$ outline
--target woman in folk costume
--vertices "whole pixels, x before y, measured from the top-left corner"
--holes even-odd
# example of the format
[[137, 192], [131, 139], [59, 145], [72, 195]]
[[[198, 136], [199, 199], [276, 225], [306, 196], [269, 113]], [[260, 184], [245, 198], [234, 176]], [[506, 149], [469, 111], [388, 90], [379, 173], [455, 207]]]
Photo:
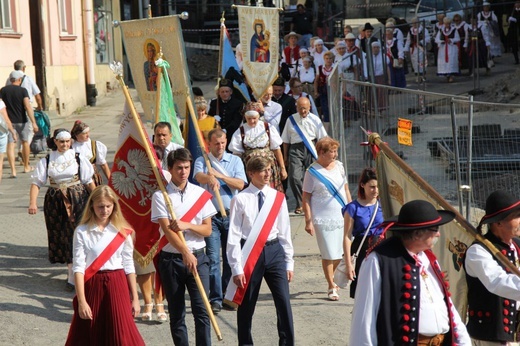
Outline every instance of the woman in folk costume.
[[412, 19], [412, 25], [407, 35], [404, 50], [409, 53], [412, 64], [413, 69], [416, 75], [417, 76], [422, 78], [422, 81], [425, 81], [426, 68], [428, 64], [425, 52], [428, 44], [430, 41], [430, 37], [429, 33], [420, 23], [417, 17]]
[[469, 62], [469, 67], [470, 75], [474, 75], [475, 69], [478, 69], [484, 67], [486, 68], [486, 73], [489, 73], [490, 69], [487, 64], [489, 56], [489, 52], [490, 44], [489, 35], [487, 30], [485, 24], [476, 20], [476, 18], [472, 18], [471, 23], [468, 27], [468, 31], [469, 41], [467, 51]]
[[303, 67], [303, 60], [305, 57], [309, 57], [311, 56], [309, 50], [306, 48], [300, 48], [298, 62], [297, 60], [295, 77], [297, 77], [300, 69]]
[[313, 56], [313, 61], [316, 68], [325, 64], [324, 58], [324, 54], [329, 50], [324, 45], [324, 43], [322, 39], [318, 39], [314, 41], [314, 49], [313, 53], [311, 53], [312, 58]]
[[438, 46], [437, 65], [437, 75], [446, 76], [448, 82], [453, 82], [453, 75], [456, 75], [460, 73], [458, 56], [458, 48], [457, 44], [460, 40], [458, 32], [451, 24], [451, 19], [446, 16], [443, 20], [444, 25], [437, 34], [435, 41]]
[[289, 68], [291, 77], [294, 77], [296, 72], [297, 63], [300, 56], [300, 47], [297, 43], [302, 36], [294, 32], [290, 32], [290, 33], [284, 36], [284, 41], [289, 44], [283, 49], [281, 63], [286, 63]]
[[[378, 41], [371, 42], [373, 71], [374, 76], [373, 83], [383, 85], [388, 85], [388, 76], [390, 75], [389, 71], [390, 59], [387, 55], [382, 53], [381, 48], [381, 43]], [[382, 112], [386, 110], [388, 105], [388, 90], [383, 88], [377, 88], [376, 97], [378, 98], [374, 101], [372, 92], [368, 92], [368, 99], [369, 109], [376, 110], [376, 105], [378, 111]]]
[[140, 306], [136, 285], [136, 278], [133, 257], [133, 249], [132, 230], [124, 218], [115, 193], [108, 185], [98, 187], [92, 192], [79, 225], [76, 229], [74, 235], [74, 258], [73, 267], [76, 283], [76, 296], [73, 301], [74, 313], [67, 340], [65, 345], [145, 345], [133, 319], [139, 314]]
[[271, 125], [260, 119], [260, 115], [258, 111], [258, 107], [253, 101], [246, 105], [245, 117], [246, 121], [232, 136], [228, 149], [234, 154], [241, 157], [245, 167], [250, 159], [259, 156], [265, 157], [269, 160], [271, 168], [270, 181], [270, 186], [280, 192], [284, 192], [282, 181], [287, 178], [287, 173], [281, 150], [282, 140], [277, 130]]
[[[349, 80], [357, 80], [364, 81], [368, 77], [366, 61], [366, 54], [359, 49], [355, 44], [355, 37], [352, 33], [348, 33], [345, 39], [346, 50], [343, 56], [337, 61], [338, 67], [342, 77]], [[347, 83], [345, 89], [348, 97], [353, 97], [357, 101], [359, 101], [359, 88], [351, 83]]]
[[490, 2], [483, 2], [483, 10], [477, 14], [477, 18], [478, 22], [482, 22], [486, 27], [488, 31], [491, 46], [490, 47], [490, 55], [491, 59], [495, 57], [500, 57], [502, 53], [501, 41], [500, 36], [500, 30], [498, 21], [497, 17], [493, 11], [490, 11]]
[[74, 123], [71, 133], [72, 138], [74, 141], [72, 144], [72, 149], [79, 153], [89, 160], [94, 169], [94, 174], [93, 179], [96, 186], [101, 185], [103, 181], [98, 169], [98, 165], [105, 175], [108, 181], [110, 178], [110, 169], [106, 161], [107, 151], [107, 146], [100, 142], [90, 139], [90, 129], [87, 124], [79, 120]]
[[389, 66], [390, 74], [390, 85], [401, 88], [406, 88], [406, 80], [404, 64], [404, 47], [403, 42], [399, 40], [395, 37], [393, 27], [387, 27], [386, 32], [386, 38], [385, 42], [386, 46], [386, 53], [390, 60]]
[[404, 34], [403, 33], [401, 29], [396, 27], [396, 22], [394, 18], [390, 17], [391, 18], [388, 18], [385, 24], [386, 29], [392, 29], [393, 37], [397, 40], [404, 46], [405, 40]]
[[460, 40], [458, 44], [459, 52], [459, 66], [460, 70], [469, 68], [469, 62], [467, 53], [467, 49], [469, 42], [468, 25], [462, 18], [458, 13], [453, 16], [453, 25], [459, 33]]
[[334, 54], [329, 51], [324, 53], [324, 64], [318, 67], [318, 71], [317, 75], [315, 79], [315, 92], [314, 97], [319, 100], [319, 104], [321, 105], [322, 119], [323, 123], [327, 128], [330, 121], [330, 116], [328, 100], [328, 96], [327, 87], [328, 77], [332, 72], [333, 68]]
[[315, 67], [312, 61], [312, 57], [308, 56], [302, 59], [302, 65], [298, 71], [297, 76], [300, 80], [302, 84], [302, 88], [303, 92], [308, 93], [306, 94], [314, 95], [314, 84], [317, 72]]
[[92, 179], [94, 171], [89, 161], [81, 155], [71, 149], [71, 134], [65, 129], [59, 128], [54, 131], [53, 137], [48, 139], [47, 143], [52, 152], [40, 160], [32, 176], [33, 180], [30, 189], [30, 201], [28, 213], [34, 215], [38, 212], [37, 200], [40, 189], [49, 180], [50, 186], [47, 190], [44, 201], [44, 214], [48, 237], [49, 259], [50, 263], [66, 263], [68, 267], [68, 275], [65, 288], [70, 291], [74, 290], [74, 278], [72, 270], [72, 261], [73, 257], [72, 246], [73, 232], [80, 219], [87, 201], [89, 194], [95, 187]]

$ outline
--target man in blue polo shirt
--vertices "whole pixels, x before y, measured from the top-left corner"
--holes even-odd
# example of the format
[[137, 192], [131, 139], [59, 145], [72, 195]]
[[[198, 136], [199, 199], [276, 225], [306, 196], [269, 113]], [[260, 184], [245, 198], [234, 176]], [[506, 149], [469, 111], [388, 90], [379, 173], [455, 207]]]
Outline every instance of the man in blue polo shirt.
[[[242, 161], [239, 157], [226, 152], [226, 148], [227, 142], [226, 133], [220, 129], [214, 129], [208, 133], [209, 156], [212, 168], [209, 173], [203, 157], [196, 158], [193, 175], [195, 179], [200, 185], [215, 196], [215, 188], [219, 190], [226, 213], [229, 214], [230, 202], [231, 198], [239, 191], [243, 189], [244, 185], [248, 182]], [[224, 217], [221, 213], [216, 197], [211, 198], [214, 205], [219, 212], [212, 219], [212, 232], [210, 236], [205, 238], [206, 244], [206, 253], [210, 260], [210, 291], [209, 298], [212, 309], [215, 314], [221, 311], [223, 296], [223, 287], [226, 288], [231, 277], [231, 270], [228, 263], [226, 253], [226, 248], [229, 226], [229, 215]], [[223, 270], [220, 269], [220, 251], [222, 247]]]

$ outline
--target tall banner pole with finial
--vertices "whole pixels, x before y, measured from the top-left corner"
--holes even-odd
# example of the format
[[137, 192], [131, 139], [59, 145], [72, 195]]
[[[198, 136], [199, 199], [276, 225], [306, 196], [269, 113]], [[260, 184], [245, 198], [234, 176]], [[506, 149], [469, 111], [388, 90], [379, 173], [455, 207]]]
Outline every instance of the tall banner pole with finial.
[[[205, 150], [205, 146], [197, 120], [192, 102], [190, 97], [188, 95], [187, 100], [188, 109], [190, 116], [190, 120], [192, 121], [196, 134], [197, 138], [206, 166], [208, 170], [208, 174], [213, 175], [212, 172], [213, 169], [210, 161], [208, 155]], [[220, 214], [221, 212], [222, 217], [227, 217], [227, 213], [222, 200], [219, 188], [215, 188], [213, 191], [216, 199], [219, 206]]]
[[[110, 64], [111, 70], [116, 74], [116, 78], [120, 84], [126, 100], [129, 105], [131, 115], [143, 143], [147, 143], [146, 137], [143, 128], [131, 97], [126, 85], [124, 82], [122, 72], [123, 68], [120, 62]], [[150, 163], [153, 172], [163, 196], [169, 213], [172, 220], [177, 219], [172, 205], [164, 184], [163, 179], [152, 153], [149, 145], [144, 145], [145, 151]], [[199, 275], [195, 269], [192, 273], [193, 275], [198, 289], [216, 334], [219, 341], [223, 339], [221, 333], [207, 297], [206, 292]], [[182, 232], [178, 232], [176, 233], [180, 240], [186, 244], [186, 241]]]
[[218, 78], [220, 79], [222, 73], [222, 69], [223, 49], [223, 39], [224, 32], [223, 28], [225, 21], [225, 11], [223, 11], [222, 14], [220, 21], [221, 24], [220, 29], [220, 39], [219, 43], [220, 47], [219, 54], [218, 73]]
[[[157, 67], [156, 92], [155, 95], [156, 99], [155, 106], [155, 124], [159, 122], [160, 114], [161, 94], [162, 76], [162, 71], [163, 67]], [[155, 61], [159, 60], [157, 59], [162, 59], [163, 54], [162, 50], [162, 46], [159, 47], [159, 52], [156, 57], [154, 57]]]

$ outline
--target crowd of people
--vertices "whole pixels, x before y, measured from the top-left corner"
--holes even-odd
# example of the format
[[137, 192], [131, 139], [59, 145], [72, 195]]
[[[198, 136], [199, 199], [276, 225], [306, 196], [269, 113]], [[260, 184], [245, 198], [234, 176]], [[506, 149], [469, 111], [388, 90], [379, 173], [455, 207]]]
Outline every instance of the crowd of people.
[[[193, 157], [189, 150], [172, 142], [171, 123], [155, 123], [153, 144], [168, 182], [165, 192], [153, 193], [150, 222], [158, 225], [157, 265], [144, 268], [133, 260], [135, 230], [123, 217], [116, 193], [106, 184], [111, 177], [105, 144], [91, 139], [89, 126], [80, 120], [71, 129], [57, 128], [47, 142], [51, 152], [39, 160], [35, 168], [30, 165], [27, 145], [38, 128], [30, 105], [31, 96], [23, 84], [27, 77], [18, 63], [8, 79], [12, 85], [1, 90], [0, 113], [7, 125], [8, 134], [0, 135], [0, 151], [5, 140], [12, 178], [16, 178], [14, 147], [20, 141], [24, 172], [33, 172], [28, 212], [36, 215], [39, 190], [48, 185], [43, 208], [48, 237], [49, 262], [67, 264], [66, 290], [75, 290], [74, 313], [66, 345], [78, 344], [78, 340], [111, 340], [112, 344], [144, 345], [134, 320], [152, 321], [154, 305], [158, 322], [168, 321], [174, 345], [188, 345], [185, 292], [190, 296], [197, 345], [211, 345], [210, 315], [194, 276], [200, 278], [214, 315], [225, 309], [237, 311], [237, 337], [239, 345], [253, 345], [252, 320], [263, 278], [267, 282], [275, 303], [279, 344], [294, 345], [295, 341], [289, 286], [294, 277], [295, 265], [286, 194], [290, 187], [295, 206], [294, 214], [304, 216], [307, 234], [316, 237], [326, 284], [325, 295], [332, 302], [341, 299], [334, 274], [343, 259], [354, 305], [350, 338], [350, 345], [408, 344], [413, 345], [482, 345], [503, 344], [515, 340], [519, 319], [516, 312], [520, 294], [520, 279], [501, 263], [487, 246], [477, 241], [469, 247], [464, 263], [468, 285], [468, 325], [464, 325], [452, 302], [446, 280], [432, 250], [440, 234], [440, 227], [454, 219], [452, 211], [436, 210], [429, 202], [418, 200], [406, 202], [397, 216], [384, 220], [375, 169], [366, 167], [360, 174], [356, 199], [352, 198], [344, 165], [337, 160], [340, 143], [327, 135], [328, 111], [325, 84], [334, 64], [338, 64], [345, 78], [366, 80], [406, 87], [407, 52], [414, 72], [422, 79], [427, 67], [426, 53], [431, 43], [427, 30], [415, 18], [406, 36], [391, 19], [386, 23], [383, 41], [373, 36], [373, 25], [365, 23], [357, 36], [346, 26], [345, 36], [329, 51], [320, 38], [313, 37], [304, 6], [299, 4], [292, 31], [284, 37], [287, 47], [282, 51], [282, 73], [257, 101], [245, 102], [235, 93], [232, 82], [222, 78], [210, 103], [200, 94], [195, 103], [210, 165], [203, 157]], [[486, 48], [485, 62], [501, 55], [488, 37], [493, 16], [485, 2], [482, 12], [467, 26], [460, 17], [441, 18], [435, 37], [438, 74], [447, 76], [448, 81], [473, 59], [473, 41], [483, 40], [478, 49]], [[520, 200], [502, 190], [490, 195], [478, 230], [518, 267], [520, 256]], [[379, 95], [369, 106], [382, 111], [386, 106], [385, 98]], [[520, 2], [509, 19], [512, 25], [520, 15]], [[356, 98], [357, 89], [347, 87], [347, 97]], [[137, 289], [139, 285], [144, 302], [142, 313]], [[517, 47], [511, 46], [518, 64]], [[487, 234], [481, 228], [488, 223]], [[166, 297], [168, 314], [163, 305]]]

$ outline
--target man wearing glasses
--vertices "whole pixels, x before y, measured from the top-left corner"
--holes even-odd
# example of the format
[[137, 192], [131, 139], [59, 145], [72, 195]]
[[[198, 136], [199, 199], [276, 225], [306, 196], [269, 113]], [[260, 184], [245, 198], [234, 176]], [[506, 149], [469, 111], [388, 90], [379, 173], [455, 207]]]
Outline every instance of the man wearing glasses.
[[414, 200], [403, 205], [398, 216], [394, 216], [383, 223], [384, 232], [389, 229], [393, 231], [393, 236], [377, 245], [362, 263], [358, 279], [356, 296], [351, 324], [350, 345], [472, 345], [465, 326], [452, 303], [444, 276], [434, 254], [431, 250], [441, 235], [438, 227], [453, 220], [455, 215], [452, 211], [436, 210], [428, 201]]

